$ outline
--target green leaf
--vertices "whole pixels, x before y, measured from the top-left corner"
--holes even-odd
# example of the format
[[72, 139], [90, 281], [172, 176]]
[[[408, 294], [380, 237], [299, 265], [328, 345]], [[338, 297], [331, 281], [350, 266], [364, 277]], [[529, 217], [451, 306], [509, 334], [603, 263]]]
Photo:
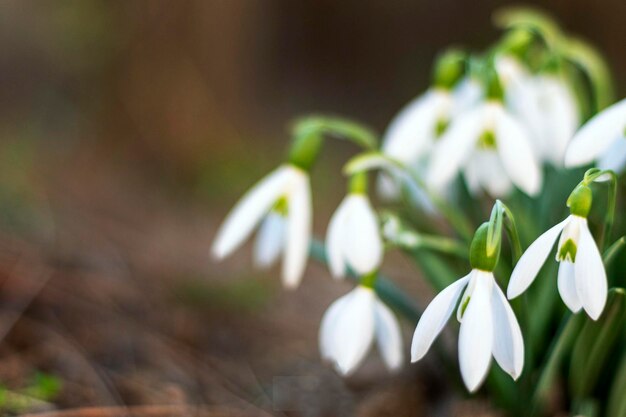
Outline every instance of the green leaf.
[[606, 415], [612, 417], [626, 417], [626, 354], [624, 354], [618, 366], [616, 374], [612, 383], [611, 390], [608, 399], [608, 403]]
[[531, 415], [537, 414], [547, 403], [557, 378], [558, 372], [566, 355], [575, 341], [583, 321], [583, 315], [573, 315], [569, 314], [566, 318], [559, 332], [553, 340], [544, 364], [540, 367], [541, 371], [532, 399], [531, 408]]
[[570, 369], [570, 387], [574, 397], [580, 399], [587, 398], [592, 392], [602, 371], [607, 364], [610, 354], [615, 346], [618, 339], [624, 331], [624, 325], [626, 321], [626, 291], [621, 288], [614, 288], [609, 291], [607, 304], [601, 317], [595, 322], [588, 318], [576, 342], [572, 355]]
[[607, 248], [603, 254], [603, 262], [606, 268], [608, 268], [618, 253], [623, 249], [626, 244], [626, 236], [623, 236], [617, 240]]

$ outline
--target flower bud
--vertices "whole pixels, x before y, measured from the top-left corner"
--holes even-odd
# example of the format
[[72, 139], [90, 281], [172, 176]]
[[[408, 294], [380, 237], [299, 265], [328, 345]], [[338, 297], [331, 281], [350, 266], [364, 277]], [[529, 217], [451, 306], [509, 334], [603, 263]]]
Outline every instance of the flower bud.
[[490, 272], [494, 270], [499, 259], [501, 244], [500, 236], [497, 237], [496, 249], [489, 255], [487, 246], [488, 240], [488, 233], [489, 223], [485, 222], [476, 231], [470, 247], [470, 263], [472, 268]]
[[453, 88], [464, 75], [466, 65], [465, 60], [466, 56], [463, 52], [456, 50], [450, 50], [440, 56], [435, 65], [434, 74], [434, 84], [436, 87], [448, 90]]
[[580, 184], [574, 189], [568, 198], [567, 205], [570, 209], [571, 214], [586, 218], [588, 216], [592, 203], [592, 192], [590, 188], [586, 185]]

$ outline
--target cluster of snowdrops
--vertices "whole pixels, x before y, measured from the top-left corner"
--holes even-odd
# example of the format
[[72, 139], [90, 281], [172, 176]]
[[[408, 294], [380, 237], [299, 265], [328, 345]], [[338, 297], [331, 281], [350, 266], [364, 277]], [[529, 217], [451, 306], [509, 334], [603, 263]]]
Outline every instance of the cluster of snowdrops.
[[[620, 276], [624, 238], [612, 239], [619, 231], [619, 175], [626, 164], [626, 100], [615, 103], [609, 74], [600, 55], [588, 44], [564, 32], [553, 20], [535, 11], [518, 9], [495, 13], [494, 22], [504, 30], [501, 39], [481, 54], [455, 49], [440, 54], [434, 66], [432, 86], [408, 104], [391, 120], [380, 141], [370, 129], [352, 120], [314, 115], [294, 122], [288, 159], [244, 194], [226, 218], [214, 239], [213, 254], [220, 259], [231, 255], [258, 228], [253, 250], [255, 266], [268, 268], [282, 255], [282, 281], [287, 288], [297, 288], [310, 256], [326, 263], [333, 277], [354, 279], [357, 287], [330, 305], [321, 321], [319, 343], [322, 356], [345, 376], [357, 370], [374, 343], [390, 371], [405, 366], [405, 346], [396, 313], [416, 322], [410, 353], [411, 363], [423, 359], [453, 314], [460, 324], [457, 350], [444, 344], [433, 353], [453, 379], [459, 375], [467, 390], [474, 393], [484, 384], [494, 403], [514, 415], [537, 415], [564, 408], [583, 415], [626, 416], [626, 355], [626, 301]], [[328, 225], [324, 244], [313, 238], [310, 172], [324, 145], [335, 139], [349, 140], [363, 149], [343, 167], [349, 187]], [[395, 248], [413, 259], [437, 294], [424, 309], [380, 273], [384, 252]], [[375, 192], [385, 209], [374, 209], [369, 196]], [[450, 370], [451, 355], [458, 355], [460, 373]], [[553, 404], [555, 389], [561, 404]], [[490, 366], [493, 357], [501, 370]]]

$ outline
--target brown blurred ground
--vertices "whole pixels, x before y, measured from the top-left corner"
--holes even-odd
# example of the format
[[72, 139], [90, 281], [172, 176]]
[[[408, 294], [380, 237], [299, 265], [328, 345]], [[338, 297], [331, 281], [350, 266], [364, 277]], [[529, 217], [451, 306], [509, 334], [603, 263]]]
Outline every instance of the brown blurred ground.
[[[351, 287], [331, 281], [323, 267], [311, 264], [300, 290], [283, 292], [273, 271], [263, 274], [251, 270], [249, 247], [222, 264], [213, 263], [207, 255], [216, 226], [240, 193], [281, 160], [288, 121], [296, 115], [317, 111], [342, 114], [368, 122], [380, 131], [398, 108], [426, 87], [433, 55], [450, 44], [482, 48], [496, 37], [488, 16], [502, 2], [424, 1], [395, 0], [383, 2], [201, 0], [191, 1], [74, 1], [57, 2], [7, 1], [0, 4], [0, 265], [0, 302], [0, 386], [19, 393], [38, 370], [57, 376], [62, 382], [61, 394], [43, 404], [29, 404], [36, 409], [163, 404], [202, 405], [210, 415], [255, 415], [275, 412], [277, 397], [288, 415], [478, 415], [484, 407], [451, 405], [431, 362], [389, 377], [375, 355], [353, 379], [344, 382], [320, 362], [317, 351], [317, 327], [325, 307]], [[616, 73], [621, 97], [626, 79], [624, 1], [541, 1], [569, 30], [580, 33], [604, 50]], [[316, 230], [320, 235], [343, 192], [338, 169], [353, 150], [347, 145], [339, 145], [339, 152], [326, 152], [314, 175]], [[391, 256], [384, 270], [419, 300], [431, 297], [405, 260]], [[407, 347], [411, 328], [406, 324]]]

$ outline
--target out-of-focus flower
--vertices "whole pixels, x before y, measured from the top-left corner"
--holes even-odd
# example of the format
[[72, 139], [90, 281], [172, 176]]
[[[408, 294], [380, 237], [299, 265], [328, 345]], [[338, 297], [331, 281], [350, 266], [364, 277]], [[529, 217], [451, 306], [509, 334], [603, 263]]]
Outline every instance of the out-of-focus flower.
[[521, 375], [524, 359], [524, 347], [522, 334], [516, 318], [507, 300], [495, 281], [493, 272], [474, 268], [469, 274], [450, 285], [435, 297], [424, 312], [418, 324], [413, 337], [411, 351], [411, 359], [413, 363], [424, 357], [454, 311], [457, 310], [457, 319], [461, 322], [458, 348], [461, 373], [466, 387], [472, 392], [478, 389], [486, 377], [493, 356], [501, 368], [516, 379]]
[[[480, 102], [483, 95], [483, 90], [479, 82], [469, 76], [457, 81], [455, 88], [437, 86], [432, 88], [406, 105], [394, 118], [389, 125], [383, 137], [382, 152], [414, 170], [419, 175], [424, 174], [427, 159], [433, 146], [455, 117]], [[388, 174], [383, 174], [379, 177], [378, 186], [379, 193], [383, 198], [394, 199], [399, 196], [400, 188], [400, 178], [391, 178]], [[421, 189], [405, 184], [417, 202], [427, 208], [433, 208]]]
[[515, 298], [523, 292], [531, 285], [548, 256], [558, 236], [560, 235], [556, 257], [559, 263], [558, 278], [558, 290], [564, 302], [572, 312], [578, 312], [582, 307], [592, 319], [596, 320], [601, 314], [607, 301], [607, 278], [601, 255], [588, 227], [586, 213], [573, 211], [565, 220], [549, 229], [532, 243], [520, 259], [513, 272], [508, 287], [507, 294], [509, 299]]
[[574, 134], [580, 123], [579, 112], [575, 97], [564, 79], [555, 74], [542, 74], [527, 80], [522, 87], [518, 89], [518, 95], [511, 94], [509, 102], [513, 113], [527, 126], [530, 132], [534, 147], [538, 156], [541, 160], [549, 162], [556, 166], [562, 166], [567, 144]]
[[351, 192], [346, 196], [333, 215], [329, 224], [326, 237], [326, 250], [331, 272], [335, 278], [344, 277], [347, 267], [351, 268], [359, 275], [370, 273], [380, 265], [383, 253], [383, 248], [378, 221], [375, 213], [366, 194], [362, 193]]
[[528, 132], [503, 106], [500, 100], [489, 100], [458, 117], [443, 135], [433, 152], [426, 183], [436, 190], [442, 191], [456, 176], [461, 170], [472, 193], [478, 193], [481, 188], [496, 198], [508, 194], [514, 184], [528, 195], [535, 195], [540, 191], [542, 180], [542, 172], [532, 148]]
[[253, 186], [237, 203], [226, 217], [217, 234], [212, 249], [213, 255], [219, 259], [225, 258], [237, 249], [247, 238], [258, 224], [263, 220], [255, 248], [255, 262], [260, 266], [267, 266], [273, 263], [281, 252], [283, 253], [282, 278], [284, 285], [290, 289], [298, 286], [305, 268], [308, 255], [312, 218], [312, 208], [308, 173], [290, 163], [281, 166]]
[[356, 370], [369, 351], [375, 339], [380, 353], [386, 366], [391, 370], [399, 369], [403, 361], [402, 337], [399, 325], [396, 318], [389, 308], [380, 300], [371, 288], [361, 285], [332, 303], [324, 315], [321, 324], [319, 339], [321, 354], [323, 358], [332, 362], [338, 372], [346, 376]]
[[570, 167], [585, 165], [597, 159], [598, 168], [622, 171], [626, 163], [626, 98], [604, 110], [589, 120], [575, 135], [567, 148], [565, 156], [565, 166]]

